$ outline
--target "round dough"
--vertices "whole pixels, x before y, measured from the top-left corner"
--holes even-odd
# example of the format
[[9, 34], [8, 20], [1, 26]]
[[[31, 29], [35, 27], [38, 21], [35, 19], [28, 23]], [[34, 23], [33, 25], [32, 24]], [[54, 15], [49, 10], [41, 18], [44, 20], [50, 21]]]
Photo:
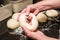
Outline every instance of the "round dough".
[[19, 23], [18, 21], [17, 23], [17, 21], [13, 19], [9, 19], [7, 22], [7, 27], [11, 29], [14, 29], [20, 26]]
[[39, 22], [46, 22], [47, 20], [47, 16], [43, 13], [45, 12], [40, 12], [36, 17]]
[[58, 16], [58, 12], [55, 10], [48, 10], [46, 13], [46, 15], [50, 17], [54, 17]]
[[19, 13], [14, 13], [12, 17], [12, 19], [18, 20]]
[[32, 25], [31, 25], [26, 21], [27, 19], [27, 15], [25, 13], [21, 15], [19, 19], [19, 20], [21, 27], [27, 27], [29, 30], [34, 31], [38, 28], [38, 22], [35, 15], [31, 13], [30, 14], [31, 18], [32, 17], [31, 21]]

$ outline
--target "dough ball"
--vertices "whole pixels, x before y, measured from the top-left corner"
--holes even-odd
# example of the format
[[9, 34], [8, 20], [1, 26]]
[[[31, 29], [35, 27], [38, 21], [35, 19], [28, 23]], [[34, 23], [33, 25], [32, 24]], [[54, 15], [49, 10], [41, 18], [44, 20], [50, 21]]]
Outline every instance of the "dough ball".
[[48, 10], [46, 13], [46, 15], [50, 17], [54, 17], [58, 16], [58, 12], [55, 10]]
[[13, 19], [9, 19], [7, 22], [7, 27], [11, 29], [15, 29], [15, 28], [19, 27], [19, 22], [17, 22], [17, 21]]
[[14, 13], [12, 17], [12, 19], [18, 20], [19, 13]]
[[36, 17], [39, 22], [46, 22], [47, 20], [47, 16], [43, 13], [45, 12], [40, 12]]

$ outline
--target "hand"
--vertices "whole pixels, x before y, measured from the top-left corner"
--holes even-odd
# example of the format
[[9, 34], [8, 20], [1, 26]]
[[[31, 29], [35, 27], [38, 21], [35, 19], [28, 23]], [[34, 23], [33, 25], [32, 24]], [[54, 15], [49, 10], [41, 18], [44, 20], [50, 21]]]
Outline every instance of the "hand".
[[[26, 35], [31, 38], [37, 40], [40, 38], [43, 38], [44, 37], [45, 38], [43, 35], [45, 35], [40, 31], [36, 30], [35, 32], [32, 32], [25, 27], [23, 27], [23, 29]], [[41, 34], [41, 35], [40, 36], [40, 34]], [[43, 37], [42, 37], [42, 36], [43, 36]]]
[[36, 6], [33, 5], [35, 4], [30, 4], [32, 5], [28, 5], [21, 13], [27, 13], [25, 14], [29, 15], [29, 13], [34, 13], [36, 15], [39, 11]]
[[[51, 9], [55, 9], [60, 8], [60, 0], [43, 0], [39, 2], [34, 4], [29, 5], [20, 13], [27, 13], [25, 14], [29, 15], [29, 13], [34, 13], [36, 15], [41, 11]], [[29, 17], [29, 21], [30, 19], [32, 17]]]
[[34, 32], [33, 32], [29, 30], [25, 27], [23, 27], [23, 29], [26, 35], [31, 38], [35, 40], [56, 40], [58, 39], [48, 37], [44, 35], [44, 33], [38, 30], [37, 30]]

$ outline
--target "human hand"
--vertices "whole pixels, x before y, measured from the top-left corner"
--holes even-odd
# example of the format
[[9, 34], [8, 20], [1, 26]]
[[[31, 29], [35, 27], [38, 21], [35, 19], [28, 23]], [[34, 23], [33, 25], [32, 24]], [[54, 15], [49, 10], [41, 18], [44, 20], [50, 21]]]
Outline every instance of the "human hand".
[[[31, 12], [35, 14], [36, 15], [40, 12], [38, 11], [48, 10], [49, 9], [53, 9], [60, 8], [60, 0], [43, 0], [39, 2], [34, 4], [29, 5], [20, 13], [26, 13], [28, 16], [30, 12], [31, 14]], [[29, 19], [31, 19], [30, 16]]]
[[48, 37], [45, 35], [44, 34], [44, 33], [38, 30], [37, 30], [33, 32], [29, 30], [25, 27], [23, 27], [23, 29], [26, 35], [31, 38], [35, 40], [56, 40], [58, 39]]
[[[23, 29], [26, 35], [30, 38], [37, 40], [44, 37], [45, 38], [43, 35], [44, 35], [41, 31], [37, 30], [34, 32], [32, 32], [25, 27], [23, 27]], [[40, 34], [41, 34], [41, 35], [40, 36]]]
[[29, 13], [34, 13], [36, 15], [39, 11], [36, 6], [33, 5], [35, 4], [30, 4], [32, 5], [28, 5], [24, 10], [23, 9], [21, 13], [27, 13], [25, 14], [29, 15]]

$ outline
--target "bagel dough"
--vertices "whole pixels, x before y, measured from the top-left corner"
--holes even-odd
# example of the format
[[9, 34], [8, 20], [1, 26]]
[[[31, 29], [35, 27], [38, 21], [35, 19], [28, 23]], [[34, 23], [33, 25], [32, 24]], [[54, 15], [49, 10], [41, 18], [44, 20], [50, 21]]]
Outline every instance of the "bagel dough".
[[14, 19], [9, 19], [7, 22], [7, 27], [11, 29], [14, 29], [20, 26], [19, 23], [20, 22], [18, 22]]
[[46, 15], [49, 17], [54, 17], [58, 16], [58, 12], [55, 10], [47, 10]]
[[25, 13], [21, 15], [19, 19], [19, 20], [21, 27], [27, 27], [29, 30], [34, 31], [38, 28], [38, 22], [35, 15], [31, 13], [30, 13], [29, 17], [30, 15], [32, 17], [31, 21], [32, 25], [31, 25], [26, 21], [27, 19], [27, 15]]
[[12, 17], [12, 19], [18, 20], [19, 13], [14, 13]]
[[36, 17], [39, 22], [46, 22], [47, 20], [47, 16], [43, 13], [45, 12], [40, 12]]

